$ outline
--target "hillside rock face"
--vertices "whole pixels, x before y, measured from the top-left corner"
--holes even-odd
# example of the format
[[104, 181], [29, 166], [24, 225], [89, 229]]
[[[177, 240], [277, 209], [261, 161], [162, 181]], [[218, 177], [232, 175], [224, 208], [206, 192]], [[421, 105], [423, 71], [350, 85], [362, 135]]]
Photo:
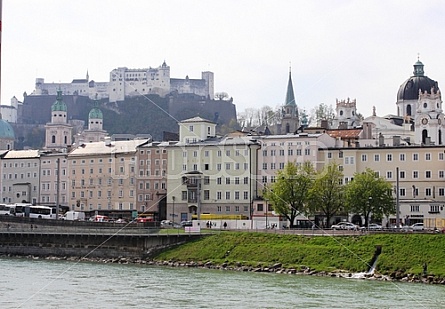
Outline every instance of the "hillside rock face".
[[[226, 125], [236, 120], [236, 108], [232, 100], [214, 100], [191, 94], [179, 94], [173, 93], [164, 98], [157, 95], [152, 95], [133, 97], [121, 102], [111, 103], [102, 100], [98, 106], [103, 113], [103, 129], [107, 131], [110, 136], [114, 134], [151, 134], [154, 140], [162, 140], [164, 131], [175, 133], [179, 131], [177, 122], [192, 117], [199, 116], [221, 125]], [[42, 148], [44, 144], [44, 126], [51, 121], [51, 106], [57, 100], [55, 95], [40, 95], [38, 96], [26, 96], [22, 106], [18, 113], [18, 119], [17, 124], [11, 124], [16, 134], [16, 149], [22, 149], [27, 147], [36, 148]], [[67, 107], [69, 122], [76, 127], [80, 123], [88, 124], [88, 115], [95, 103], [87, 97], [72, 95], [64, 95], [63, 100]]]

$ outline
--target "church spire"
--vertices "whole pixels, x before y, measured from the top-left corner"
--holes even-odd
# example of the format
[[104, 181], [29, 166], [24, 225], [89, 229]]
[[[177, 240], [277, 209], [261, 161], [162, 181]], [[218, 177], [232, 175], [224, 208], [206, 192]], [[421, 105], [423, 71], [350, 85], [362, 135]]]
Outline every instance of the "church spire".
[[291, 105], [296, 105], [294, 93], [292, 80], [291, 75], [291, 67], [289, 67], [289, 77], [287, 89], [286, 96], [285, 104], [286, 106]]

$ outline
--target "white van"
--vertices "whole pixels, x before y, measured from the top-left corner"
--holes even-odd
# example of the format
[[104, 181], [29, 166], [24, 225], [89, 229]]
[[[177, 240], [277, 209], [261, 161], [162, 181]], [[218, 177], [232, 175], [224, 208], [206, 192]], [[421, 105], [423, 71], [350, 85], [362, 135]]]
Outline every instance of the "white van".
[[85, 220], [85, 214], [84, 212], [74, 211], [69, 211], [67, 212], [66, 212], [63, 218], [65, 219], [63, 220], [69, 220], [73, 221], [74, 220], [81, 221]]

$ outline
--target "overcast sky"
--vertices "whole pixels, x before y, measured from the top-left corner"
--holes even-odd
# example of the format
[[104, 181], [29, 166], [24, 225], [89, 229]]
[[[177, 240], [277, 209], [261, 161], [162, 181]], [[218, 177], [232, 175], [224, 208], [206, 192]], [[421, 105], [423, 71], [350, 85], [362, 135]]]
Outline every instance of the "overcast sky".
[[125, 0], [3, 0], [1, 78], [2, 85], [1, 104], [9, 104], [12, 95], [23, 101], [23, 92], [33, 93], [35, 78], [44, 78], [46, 82], [69, 82], [73, 79], [84, 78], [88, 69], [90, 80], [108, 81], [110, 70], [119, 67], [137, 68], [158, 67], [165, 60], [170, 67], [172, 78], [200, 78], [202, 71], [211, 70], [215, 75], [215, 92], [226, 92], [233, 98], [239, 112], [249, 107], [276, 106], [284, 103], [290, 64], [296, 99], [298, 106], [309, 111], [322, 102], [335, 107], [336, 99], [356, 98], [358, 111], [368, 117], [372, 112], [372, 106], [376, 106], [377, 115], [395, 114], [396, 95], [400, 85], [413, 74], [413, 66], [419, 54], [427, 76], [439, 82], [439, 87], [445, 84], [445, 1], [438, 0], [370, 1], [277, 0], [269, 1], [251, 0], [213, 0]]

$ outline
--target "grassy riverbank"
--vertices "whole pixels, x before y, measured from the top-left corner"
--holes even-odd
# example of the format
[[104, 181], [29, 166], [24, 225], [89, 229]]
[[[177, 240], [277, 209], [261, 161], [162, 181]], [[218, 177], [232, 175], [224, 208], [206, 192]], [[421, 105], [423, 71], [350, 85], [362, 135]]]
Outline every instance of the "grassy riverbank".
[[382, 252], [378, 259], [376, 271], [384, 275], [395, 273], [422, 275], [424, 262], [428, 267], [428, 274], [443, 278], [445, 274], [445, 235], [437, 234], [380, 234], [359, 236], [321, 237], [244, 232], [222, 232], [222, 233], [210, 236], [166, 250], [156, 256], [155, 260], [164, 260], [206, 262], [210, 261], [216, 264], [226, 263], [230, 265], [240, 264], [248, 266], [269, 266], [275, 263], [282, 263], [283, 267], [298, 268], [305, 266], [318, 271], [326, 271], [331, 272], [343, 270], [354, 272], [360, 272], [367, 271], [377, 246], [382, 246]]

